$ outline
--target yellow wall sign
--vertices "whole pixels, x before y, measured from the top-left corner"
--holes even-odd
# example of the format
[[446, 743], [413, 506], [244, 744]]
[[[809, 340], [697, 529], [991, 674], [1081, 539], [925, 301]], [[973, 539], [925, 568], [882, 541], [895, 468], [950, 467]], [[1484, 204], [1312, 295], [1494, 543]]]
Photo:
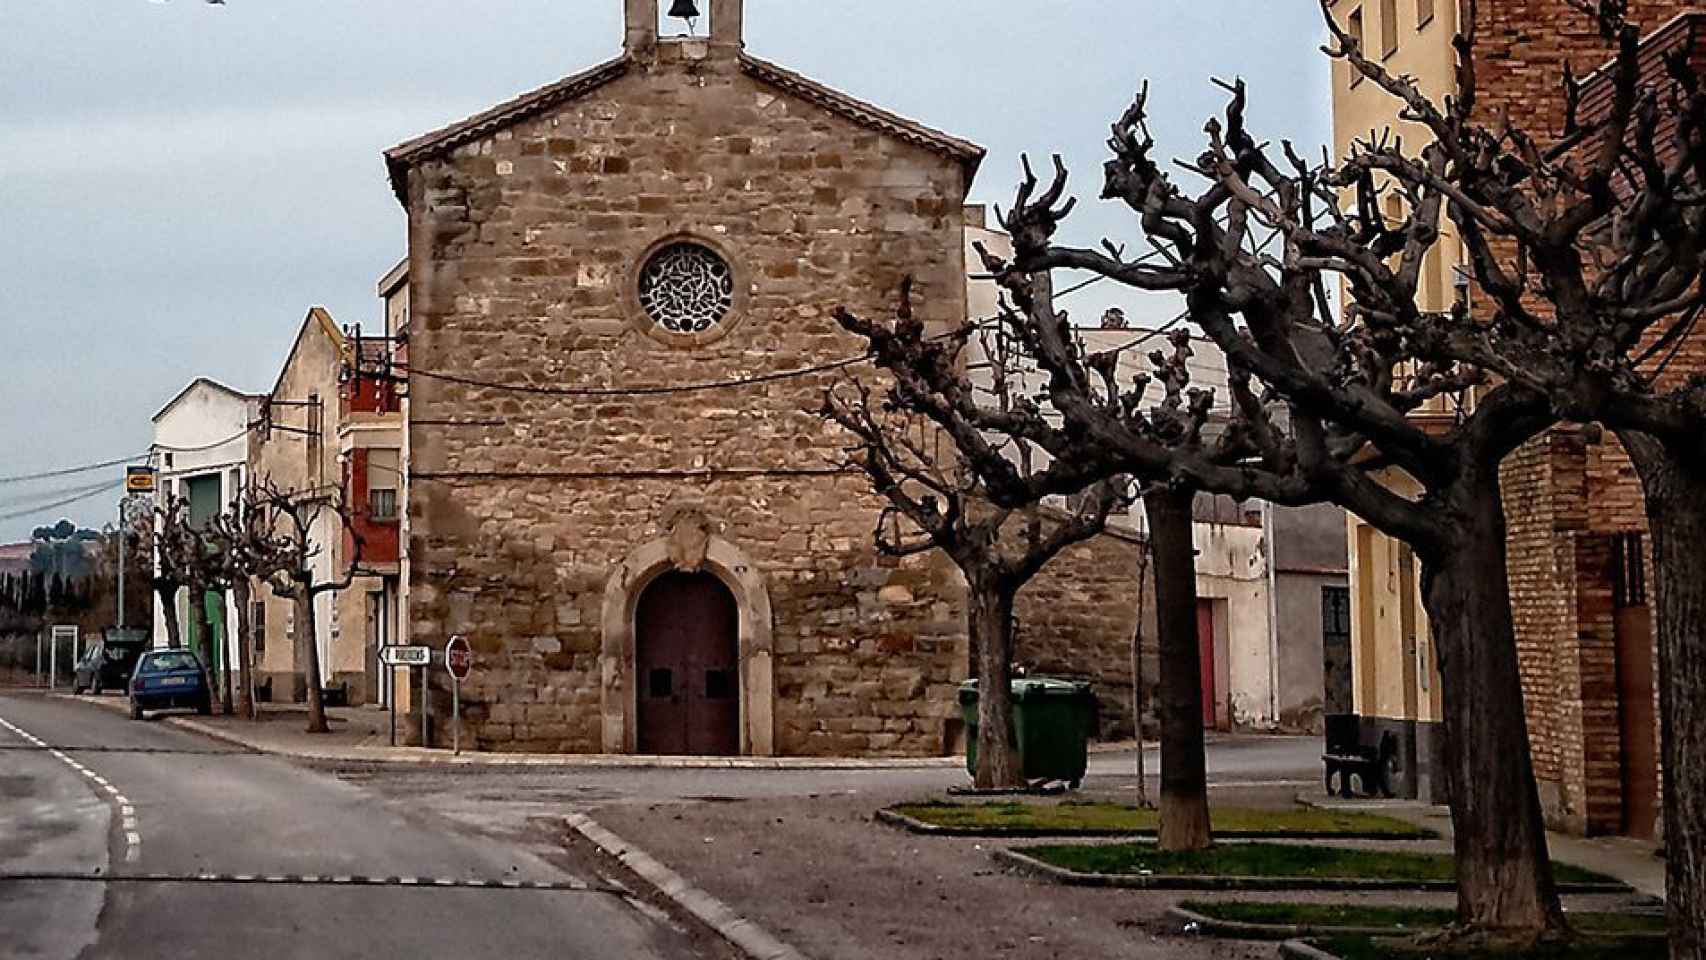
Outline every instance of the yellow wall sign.
[[156, 488], [156, 474], [153, 468], [147, 467], [128, 467], [126, 477], [126, 491], [132, 493], [153, 493]]

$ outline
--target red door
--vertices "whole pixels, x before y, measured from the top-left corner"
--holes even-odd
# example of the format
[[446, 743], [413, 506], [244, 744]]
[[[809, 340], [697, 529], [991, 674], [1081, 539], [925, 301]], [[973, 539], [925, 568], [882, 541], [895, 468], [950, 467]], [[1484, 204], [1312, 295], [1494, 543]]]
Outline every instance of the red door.
[[715, 576], [705, 573], [670, 572], [659, 577], [642, 593], [636, 614], [636, 650], [639, 753], [657, 755], [734, 756], [739, 750], [738, 612], [733, 594]]
[[1197, 629], [1199, 641], [1203, 723], [1204, 729], [1216, 729], [1217, 715], [1214, 621], [1212, 600], [1199, 599], [1197, 609]]

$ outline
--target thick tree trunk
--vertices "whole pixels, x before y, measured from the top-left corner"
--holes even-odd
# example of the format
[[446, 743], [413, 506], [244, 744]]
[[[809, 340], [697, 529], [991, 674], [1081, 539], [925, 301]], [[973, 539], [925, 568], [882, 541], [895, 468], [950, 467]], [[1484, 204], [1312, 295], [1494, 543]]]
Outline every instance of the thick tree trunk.
[[309, 717], [307, 733], [329, 733], [322, 696], [321, 672], [314, 612], [314, 595], [306, 585], [299, 584], [297, 594], [294, 599], [299, 640], [303, 643], [303, 666], [306, 683], [306, 699]]
[[1146, 543], [1140, 549], [1137, 573], [1136, 625], [1134, 629], [1131, 652], [1133, 684], [1132, 698], [1134, 725], [1137, 806], [1141, 809], [1152, 809], [1148, 793], [1143, 721], [1147, 705], [1145, 673], [1143, 667], [1146, 606], [1146, 586], [1150, 578], [1150, 546]]
[[1445, 770], [1453, 817], [1460, 922], [1473, 931], [1524, 938], [1563, 928], [1563, 918], [1552, 874], [1527, 730], [1505, 559], [1505, 522], [1497, 478], [1493, 475], [1454, 495], [1450, 510], [1463, 521], [1447, 551], [1424, 557], [1423, 592], [1441, 674]]
[[181, 629], [176, 604], [178, 585], [157, 587], [157, 593], [160, 599], [163, 620], [166, 632], [168, 649], [178, 649], [182, 648]]
[[250, 617], [251, 589], [246, 578], [238, 577], [233, 580], [232, 589], [237, 621], [236, 639], [238, 654], [238, 671], [236, 697], [236, 708], [239, 715], [252, 721], [257, 719], [253, 694], [253, 641]]
[[981, 790], [1023, 787], [1026, 783], [1014, 746], [1011, 691], [1013, 649], [1013, 594], [998, 583], [993, 576], [969, 578], [968, 625], [976, 655], [979, 693], [978, 710], [977, 759], [973, 785]]
[[1144, 495], [1154, 559], [1157, 601], [1156, 615], [1160, 663], [1161, 782], [1159, 847], [1171, 851], [1206, 849], [1212, 841], [1207, 791], [1200, 650], [1198, 639], [1191, 491], [1159, 490]]
[[1701, 634], [1706, 623], [1706, 457], [1695, 438], [1668, 450], [1648, 436], [1624, 434], [1622, 438], [1641, 476], [1651, 534], [1655, 571], [1655, 616], [1658, 645], [1664, 831], [1667, 853], [1667, 908], [1671, 958], [1675, 960], [1700, 960], [1706, 956], [1706, 638]]
[[193, 581], [189, 584], [190, 600], [190, 613], [195, 635], [195, 642], [199, 644], [201, 649], [194, 652], [203, 659], [203, 664], [208, 676], [210, 689], [216, 688], [218, 683], [218, 667], [216, 660], [210, 619], [207, 614], [206, 602], [207, 590], [202, 584]]

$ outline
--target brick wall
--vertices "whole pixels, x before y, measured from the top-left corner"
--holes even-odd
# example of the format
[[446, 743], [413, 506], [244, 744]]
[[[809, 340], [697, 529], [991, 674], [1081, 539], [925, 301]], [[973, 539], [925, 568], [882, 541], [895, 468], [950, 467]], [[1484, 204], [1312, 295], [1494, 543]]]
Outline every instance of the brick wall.
[[[1621, 826], [1621, 736], [1617, 698], [1615, 618], [1607, 569], [1610, 534], [1645, 531], [1639, 482], [1615, 437], [1569, 426], [1536, 439], [1511, 456], [1501, 470], [1510, 534], [1509, 566], [1528, 721], [1543, 801], [1553, 823], [1578, 832], [1613, 832]], [[1566, 59], [1578, 77], [1587, 75], [1612, 56], [1590, 21], [1559, 0], [1504, 0], [1479, 5], [1479, 108], [1484, 119], [1506, 114], [1545, 144], [1562, 130], [1565, 106], [1561, 83]], [[1698, 4], [1675, 0], [1630, 0], [1630, 14], [1649, 30]], [[1689, 340], [1667, 371], [1667, 379], [1706, 368], [1706, 337]]]

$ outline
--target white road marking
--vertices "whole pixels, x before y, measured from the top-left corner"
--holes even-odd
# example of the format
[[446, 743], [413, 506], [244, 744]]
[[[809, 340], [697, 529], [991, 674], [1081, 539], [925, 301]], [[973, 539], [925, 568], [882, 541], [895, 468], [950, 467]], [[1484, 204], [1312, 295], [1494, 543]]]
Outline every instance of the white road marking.
[[117, 808], [126, 840], [125, 863], [135, 863], [140, 859], [141, 839], [138, 819], [134, 807], [128, 799], [119, 792], [118, 788], [98, 773], [73, 758], [58, 748], [49, 747], [46, 742], [1, 717], [0, 725], [32, 745], [45, 750], [52, 756], [89, 780], [107, 794]]

